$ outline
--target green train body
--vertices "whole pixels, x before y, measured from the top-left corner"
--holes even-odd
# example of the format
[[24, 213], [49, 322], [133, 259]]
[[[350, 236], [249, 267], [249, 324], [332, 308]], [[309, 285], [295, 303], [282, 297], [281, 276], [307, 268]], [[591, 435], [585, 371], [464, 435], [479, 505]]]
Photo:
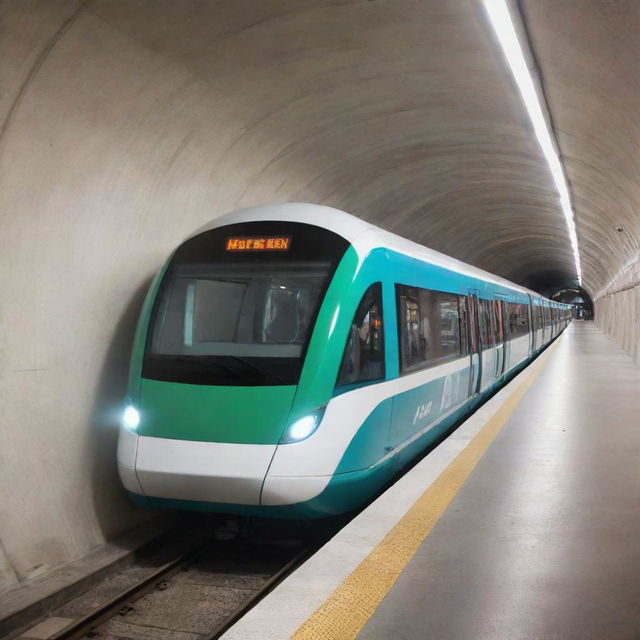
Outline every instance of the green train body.
[[362, 505], [403, 467], [530, 360], [563, 330], [570, 318], [570, 309], [504, 280], [382, 230], [344, 212], [309, 204], [287, 204], [245, 209], [220, 218], [184, 242], [169, 259], [152, 284], [139, 319], [131, 360], [127, 404], [119, 435], [118, 464], [122, 482], [137, 504], [289, 518], [315, 518], [343, 513]]

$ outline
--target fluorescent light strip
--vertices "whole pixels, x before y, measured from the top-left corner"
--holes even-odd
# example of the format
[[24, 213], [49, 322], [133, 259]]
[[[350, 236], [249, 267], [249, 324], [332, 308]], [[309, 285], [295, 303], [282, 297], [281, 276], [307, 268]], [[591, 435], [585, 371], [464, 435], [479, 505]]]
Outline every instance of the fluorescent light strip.
[[537, 138], [548, 164], [560, 198], [561, 207], [565, 217], [575, 262], [575, 266], [579, 285], [582, 281], [582, 277], [574, 214], [564, 172], [550, 133], [533, 80], [530, 73], [505, 0], [483, 0], [487, 12], [520, 91]]

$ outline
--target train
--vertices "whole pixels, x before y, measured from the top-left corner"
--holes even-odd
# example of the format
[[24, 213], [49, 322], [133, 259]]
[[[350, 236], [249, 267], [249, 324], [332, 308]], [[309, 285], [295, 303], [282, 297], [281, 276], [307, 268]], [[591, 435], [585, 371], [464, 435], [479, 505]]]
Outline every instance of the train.
[[314, 204], [288, 203], [243, 209], [218, 218], [189, 237], [171, 255], [153, 281], [142, 308], [133, 343], [126, 401], [119, 430], [117, 461], [121, 481], [134, 502], [147, 507], [196, 510], [275, 518], [313, 519], [342, 514], [360, 508], [410, 463], [540, 353], [571, 321], [571, 307], [384, 230], [342, 211]]

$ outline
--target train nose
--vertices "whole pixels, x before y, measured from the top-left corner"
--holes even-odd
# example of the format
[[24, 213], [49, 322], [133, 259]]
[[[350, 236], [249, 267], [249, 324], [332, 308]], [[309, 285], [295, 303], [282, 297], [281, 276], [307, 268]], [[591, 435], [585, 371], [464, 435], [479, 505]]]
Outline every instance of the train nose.
[[213, 503], [259, 504], [260, 490], [288, 417], [296, 386], [243, 387], [179, 384], [143, 379], [141, 387], [139, 410], [138, 440], [135, 467], [136, 475], [145, 496]]
[[148, 437], [139, 437], [136, 464], [136, 474], [142, 490], [146, 496], [208, 503], [258, 505], [262, 485], [275, 450], [275, 445], [257, 445], [201, 442]]

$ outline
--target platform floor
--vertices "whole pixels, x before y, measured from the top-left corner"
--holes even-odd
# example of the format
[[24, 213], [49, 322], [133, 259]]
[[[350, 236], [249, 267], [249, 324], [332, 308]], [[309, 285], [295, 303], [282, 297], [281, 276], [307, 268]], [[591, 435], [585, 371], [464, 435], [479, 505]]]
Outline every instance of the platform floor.
[[490, 640], [640, 639], [640, 368], [591, 323], [574, 322], [553, 346], [337, 536], [224, 636], [230, 640], [292, 637], [298, 640], [386, 639]]
[[464, 639], [640, 639], [640, 369], [623, 354], [612, 349], [612, 342], [591, 324], [573, 323], [560, 341], [558, 348], [451, 504], [359, 635], [362, 639], [415, 638]]

